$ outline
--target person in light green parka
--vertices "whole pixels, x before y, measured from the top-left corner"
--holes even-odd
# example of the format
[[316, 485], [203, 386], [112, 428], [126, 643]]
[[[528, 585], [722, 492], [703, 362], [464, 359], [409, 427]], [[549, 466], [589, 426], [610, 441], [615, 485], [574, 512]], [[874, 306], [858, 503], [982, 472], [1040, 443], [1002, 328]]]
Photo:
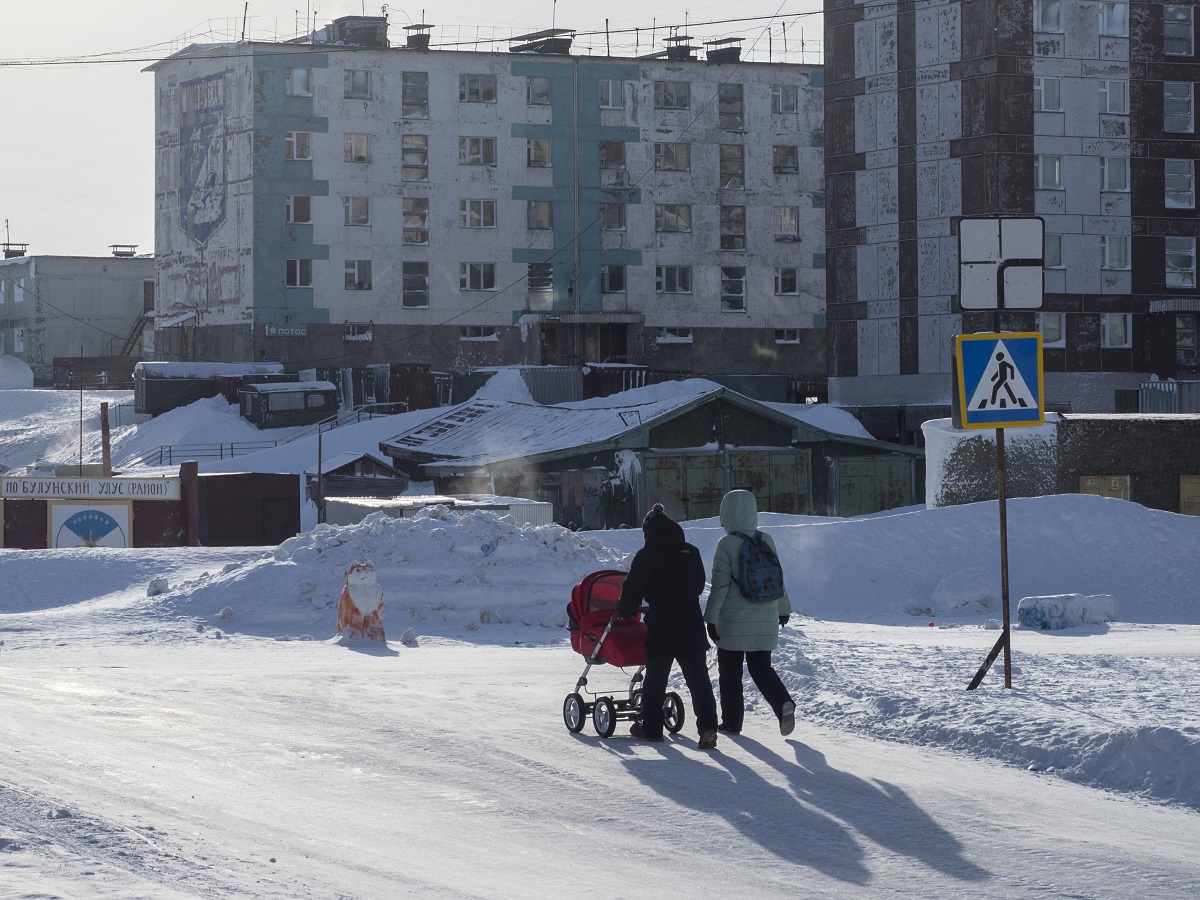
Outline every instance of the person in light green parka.
[[[757, 506], [754, 494], [746, 490], [733, 490], [725, 495], [720, 505], [720, 521], [726, 533], [717, 544], [711, 569], [711, 587], [704, 616], [710, 638], [717, 647], [719, 688], [722, 720], [717, 729], [730, 734], [740, 734], [744, 720], [743, 665], [779, 720], [781, 733], [788, 736], [794, 728], [795, 703], [772, 665], [771, 655], [778, 643], [779, 630], [788, 622], [792, 609], [786, 590], [776, 602], [753, 603], [742, 594], [736, 581], [739, 555], [745, 540], [734, 532], [753, 535], [757, 529]], [[770, 536], [764, 533], [765, 542], [774, 550], [775, 546]]]

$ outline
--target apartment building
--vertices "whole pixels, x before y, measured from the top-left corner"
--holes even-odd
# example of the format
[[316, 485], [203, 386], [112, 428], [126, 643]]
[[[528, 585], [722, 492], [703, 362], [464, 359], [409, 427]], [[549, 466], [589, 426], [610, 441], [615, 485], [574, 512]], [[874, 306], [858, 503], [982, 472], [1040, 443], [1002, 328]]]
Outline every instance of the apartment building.
[[[1042, 331], [1047, 406], [1061, 411], [1112, 412], [1126, 392], [1151, 377], [1196, 377], [1197, 282], [1195, 85], [1200, 79], [1194, 3], [1063, 0], [872, 4], [828, 0], [825, 4], [828, 354], [830, 401], [853, 409], [878, 437], [908, 442], [917, 438], [921, 420], [948, 415], [953, 335], [993, 329]], [[1045, 303], [1040, 311], [964, 312], [958, 298], [958, 221], [965, 216], [1040, 216], [1045, 222]]]
[[415, 360], [441, 366], [625, 361], [704, 374], [787, 374], [809, 379], [825, 376], [825, 274], [822, 81], [821, 66], [744, 61], [734, 41], [714, 41], [707, 53], [680, 36], [652, 59], [572, 56], [569, 32], [559, 29], [526, 36], [507, 51], [431, 49], [429, 26], [412, 26], [403, 46], [391, 46], [385, 19], [347, 16], [301, 42], [194, 45], [150, 67], [156, 82], [156, 243], [160, 357], [178, 354], [213, 360], [278, 359], [291, 368]]

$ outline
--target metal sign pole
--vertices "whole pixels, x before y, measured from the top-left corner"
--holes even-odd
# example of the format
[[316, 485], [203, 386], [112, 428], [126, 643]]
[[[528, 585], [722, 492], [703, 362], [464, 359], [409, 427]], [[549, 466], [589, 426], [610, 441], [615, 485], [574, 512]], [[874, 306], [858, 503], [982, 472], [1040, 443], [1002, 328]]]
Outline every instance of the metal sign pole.
[[996, 428], [997, 450], [997, 475], [999, 519], [1002, 602], [1003, 625], [1001, 635], [970, 683], [967, 690], [976, 690], [1002, 650], [1004, 654], [1005, 688], [1012, 689], [1010, 604], [1008, 566], [1006, 499], [1006, 469], [1004, 428]]

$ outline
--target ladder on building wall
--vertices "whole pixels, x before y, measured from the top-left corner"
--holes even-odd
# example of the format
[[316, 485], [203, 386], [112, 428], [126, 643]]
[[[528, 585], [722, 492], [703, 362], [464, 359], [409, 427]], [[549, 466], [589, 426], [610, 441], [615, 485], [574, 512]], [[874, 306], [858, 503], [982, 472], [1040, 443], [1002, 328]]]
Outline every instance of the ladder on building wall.
[[121, 357], [127, 357], [140, 340], [148, 323], [151, 318], [143, 312], [135, 321], [125, 339], [121, 349], [118, 355]]

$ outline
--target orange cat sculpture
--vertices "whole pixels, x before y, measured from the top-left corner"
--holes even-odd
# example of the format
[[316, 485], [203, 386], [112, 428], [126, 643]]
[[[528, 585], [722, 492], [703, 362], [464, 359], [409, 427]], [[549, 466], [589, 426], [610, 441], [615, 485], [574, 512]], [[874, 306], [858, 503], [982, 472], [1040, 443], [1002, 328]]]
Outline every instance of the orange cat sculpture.
[[337, 615], [337, 631], [340, 635], [345, 628], [350, 639], [366, 639], [386, 641], [383, 620], [384, 607], [382, 591], [374, 565], [369, 561], [351, 563], [347, 570], [344, 584], [340, 597]]

